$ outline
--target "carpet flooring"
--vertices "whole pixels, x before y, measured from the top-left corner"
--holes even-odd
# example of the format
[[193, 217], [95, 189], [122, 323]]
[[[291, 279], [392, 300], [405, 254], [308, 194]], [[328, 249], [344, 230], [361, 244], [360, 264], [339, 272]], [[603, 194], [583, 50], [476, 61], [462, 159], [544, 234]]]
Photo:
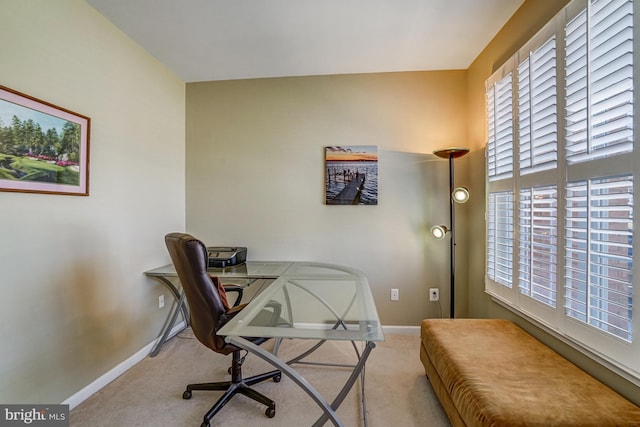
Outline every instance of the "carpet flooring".
[[[194, 391], [191, 400], [181, 399], [187, 383], [218, 381], [230, 378], [227, 372], [231, 357], [216, 354], [199, 343], [189, 329], [167, 342], [158, 356], [146, 358], [71, 411], [70, 427], [126, 427], [141, 426], [168, 427], [199, 426], [204, 415], [222, 393], [213, 391]], [[410, 335], [387, 335], [384, 342], [377, 343], [366, 365], [365, 388], [365, 406], [369, 427], [403, 426], [446, 427], [450, 424], [426, 377], [419, 359], [419, 337]], [[266, 381], [253, 387], [276, 402], [276, 414], [274, 418], [266, 418], [264, 406], [241, 395], [236, 396], [211, 420], [211, 426], [240, 427], [262, 426], [293, 427], [311, 426], [322, 413], [318, 405], [288, 377], [283, 374], [281, 382]], [[329, 401], [333, 399], [350, 373], [349, 368], [305, 365], [294, 365], [295, 369]], [[333, 342], [327, 342], [307, 359], [311, 361], [355, 364], [355, 352], [350, 342]], [[360, 381], [358, 381], [336, 412], [346, 427], [363, 426]], [[314, 343], [306, 340], [284, 340], [279, 351], [279, 356], [288, 359], [301, 353]], [[243, 366], [243, 375], [248, 376], [273, 369], [270, 365], [255, 356], [249, 355]], [[273, 344], [267, 343], [262, 346], [269, 350]]]

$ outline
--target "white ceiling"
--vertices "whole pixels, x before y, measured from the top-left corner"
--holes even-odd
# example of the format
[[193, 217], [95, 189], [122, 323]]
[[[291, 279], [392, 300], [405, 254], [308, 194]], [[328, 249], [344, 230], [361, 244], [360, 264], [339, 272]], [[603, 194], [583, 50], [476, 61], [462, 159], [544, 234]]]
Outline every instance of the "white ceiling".
[[290, 76], [433, 70], [466, 69], [525, 0], [85, 0], [186, 82]]

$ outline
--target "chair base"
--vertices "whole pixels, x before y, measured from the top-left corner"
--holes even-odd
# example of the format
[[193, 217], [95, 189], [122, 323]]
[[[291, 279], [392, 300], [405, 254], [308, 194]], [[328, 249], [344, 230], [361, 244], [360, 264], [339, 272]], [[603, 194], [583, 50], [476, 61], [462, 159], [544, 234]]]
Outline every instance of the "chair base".
[[271, 371], [244, 379], [242, 378], [241, 369], [242, 360], [239, 357], [239, 352], [233, 352], [233, 363], [231, 368], [232, 380], [228, 381], [208, 383], [188, 384], [183, 394], [183, 399], [191, 399], [193, 390], [226, 391], [204, 416], [201, 427], [210, 427], [210, 420], [230, 401], [232, 397], [239, 393], [267, 406], [265, 413], [266, 417], [273, 418], [275, 415], [275, 402], [252, 388], [250, 386], [266, 380], [273, 379], [275, 383], [281, 381], [281, 372], [278, 370]]

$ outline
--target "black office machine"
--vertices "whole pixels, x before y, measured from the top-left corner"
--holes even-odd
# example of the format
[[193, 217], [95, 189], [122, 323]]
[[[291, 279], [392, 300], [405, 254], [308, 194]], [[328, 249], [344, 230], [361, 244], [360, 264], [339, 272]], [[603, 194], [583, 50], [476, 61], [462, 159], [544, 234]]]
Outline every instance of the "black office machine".
[[207, 247], [208, 257], [208, 268], [222, 268], [240, 265], [246, 263], [247, 247]]

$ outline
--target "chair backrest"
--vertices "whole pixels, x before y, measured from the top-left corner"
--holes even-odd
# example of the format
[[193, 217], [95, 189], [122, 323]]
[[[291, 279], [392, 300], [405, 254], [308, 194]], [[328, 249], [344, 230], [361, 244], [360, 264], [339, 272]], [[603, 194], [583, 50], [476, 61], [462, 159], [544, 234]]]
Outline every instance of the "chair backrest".
[[207, 272], [208, 258], [206, 247], [203, 243], [191, 235], [183, 233], [170, 233], [165, 236], [165, 242], [172, 261], [183, 289], [189, 308], [191, 326], [195, 336], [202, 344], [219, 353], [227, 354], [237, 349], [225, 343], [224, 338], [217, 335], [217, 331], [222, 326], [221, 317], [226, 311], [215, 283]]

